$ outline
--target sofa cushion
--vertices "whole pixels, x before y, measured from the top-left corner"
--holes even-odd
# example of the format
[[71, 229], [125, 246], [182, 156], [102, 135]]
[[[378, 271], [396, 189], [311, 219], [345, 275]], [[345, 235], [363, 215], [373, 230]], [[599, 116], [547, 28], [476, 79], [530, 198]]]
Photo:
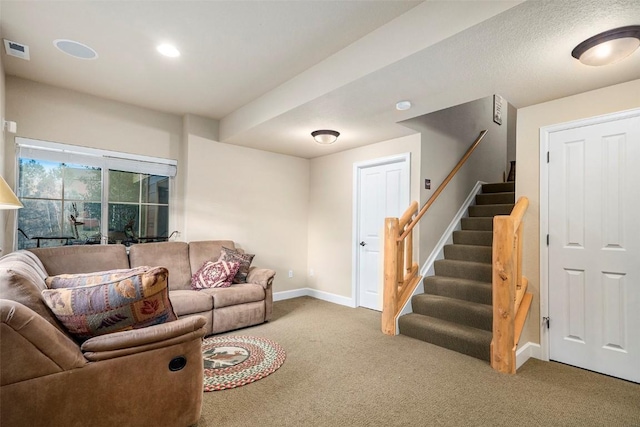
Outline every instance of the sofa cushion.
[[41, 291], [46, 288], [45, 282], [46, 272], [40, 261], [33, 253], [26, 251], [17, 251], [0, 258], [0, 298], [18, 302], [26, 306], [41, 316], [59, 330], [65, 333], [67, 332], [62, 325], [53, 314], [44, 301]]
[[206, 261], [217, 261], [220, 257], [223, 246], [228, 248], [235, 249], [235, 245], [233, 241], [227, 240], [212, 240], [210, 241], [200, 241], [190, 242], [188, 246], [190, 266], [192, 272], [196, 272]]
[[213, 300], [212, 296], [203, 292], [191, 290], [171, 290], [168, 294], [175, 312], [180, 318], [184, 315], [200, 313], [213, 310]]
[[[90, 273], [98, 271], [103, 271], [115, 269], [125, 269], [129, 268], [129, 261], [127, 257], [126, 248], [124, 245], [80, 245], [76, 246], [66, 246], [46, 248], [34, 248], [28, 250], [37, 255], [49, 276], [53, 276], [61, 274], [69, 274]], [[156, 263], [145, 264], [148, 265], [160, 265]]]
[[49, 289], [70, 288], [81, 286], [109, 283], [127, 278], [128, 277], [148, 271], [150, 267], [145, 266], [129, 269], [118, 269], [99, 272], [80, 274], [63, 274], [55, 276], [50, 276], [45, 279], [46, 284]]
[[189, 253], [188, 244], [184, 242], [159, 242], [155, 243], [134, 244], [130, 248], [129, 255], [130, 267], [136, 267], [150, 265], [163, 266], [167, 268], [171, 274], [169, 285], [169, 290], [175, 290], [182, 289], [186, 290], [191, 289], [191, 281], [192, 273], [189, 261]]
[[81, 340], [94, 336], [119, 331], [145, 327], [177, 319], [168, 296], [168, 270], [163, 267], [152, 267], [142, 272], [137, 269], [129, 276], [103, 283], [70, 288], [46, 289], [42, 291], [46, 303], [71, 334]]
[[233, 280], [233, 284], [240, 283], [246, 283], [246, 279], [249, 272], [251, 263], [255, 255], [251, 254], [242, 253], [238, 251], [225, 247], [223, 247], [221, 252], [220, 261], [226, 261], [237, 262], [241, 265]]
[[265, 291], [262, 286], [254, 284], [247, 283], [245, 284], [235, 284], [226, 288], [217, 288], [203, 289], [197, 293], [205, 293], [213, 296], [213, 305], [215, 309], [235, 305], [265, 300]]
[[217, 261], [216, 262], [208, 261], [203, 264], [203, 265], [192, 277], [191, 285], [194, 290], [204, 289], [218, 287], [226, 287], [231, 286], [233, 278], [234, 278], [241, 264], [237, 262]]

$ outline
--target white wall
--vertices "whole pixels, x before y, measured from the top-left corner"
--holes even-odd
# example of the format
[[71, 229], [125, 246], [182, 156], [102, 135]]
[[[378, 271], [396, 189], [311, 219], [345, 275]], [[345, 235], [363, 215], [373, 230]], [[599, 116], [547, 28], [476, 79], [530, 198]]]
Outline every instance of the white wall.
[[352, 240], [353, 220], [353, 163], [380, 158], [402, 153], [411, 153], [411, 200], [419, 200], [419, 188], [420, 136], [416, 134], [313, 159], [311, 161], [308, 236], [308, 268], [314, 270], [314, 276], [308, 278], [309, 288], [347, 298], [352, 298], [352, 256], [353, 244]]
[[529, 289], [534, 295], [531, 312], [527, 320], [520, 343], [531, 342], [540, 343], [540, 289], [539, 224], [540, 218], [539, 189], [539, 151], [540, 147], [539, 134], [540, 128], [547, 126], [640, 107], [640, 79], [612, 86], [524, 108], [518, 110], [517, 137], [517, 164], [516, 197], [525, 196], [529, 198], [529, 207], [524, 219], [523, 273], [529, 280]]
[[[309, 191], [309, 160], [221, 143], [198, 135], [188, 134], [187, 183], [185, 202], [186, 229], [183, 238], [189, 241], [213, 239], [231, 239], [247, 252], [256, 254], [254, 265], [274, 269], [276, 273], [273, 290], [279, 292], [306, 287], [307, 251], [307, 226]], [[288, 270], [293, 270], [294, 278], [288, 278]]]
[[[6, 179], [5, 172], [5, 134], [2, 120], [6, 118], [5, 115], [5, 78], [4, 67], [2, 61], [2, 55], [0, 55], [0, 125], [2, 128], [0, 131], [0, 175]], [[4, 245], [6, 231], [5, 230], [9, 225], [5, 222], [9, 219], [5, 212], [6, 211], [0, 211], [0, 256], [9, 252]]]

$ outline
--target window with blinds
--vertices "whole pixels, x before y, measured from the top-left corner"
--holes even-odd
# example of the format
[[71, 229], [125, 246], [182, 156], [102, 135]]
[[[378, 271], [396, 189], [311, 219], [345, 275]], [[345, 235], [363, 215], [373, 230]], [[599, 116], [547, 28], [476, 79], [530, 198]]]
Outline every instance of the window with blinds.
[[177, 170], [177, 162], [173, 160], [142, 156], [21, 138], [16, 138], [17, 145], [18, 181], [17, 190], [18, 196], [25, 207], [18, 212], [17, 249], [74, 244], [140, 243], [167, 240], [169, 236], [170, 189]]

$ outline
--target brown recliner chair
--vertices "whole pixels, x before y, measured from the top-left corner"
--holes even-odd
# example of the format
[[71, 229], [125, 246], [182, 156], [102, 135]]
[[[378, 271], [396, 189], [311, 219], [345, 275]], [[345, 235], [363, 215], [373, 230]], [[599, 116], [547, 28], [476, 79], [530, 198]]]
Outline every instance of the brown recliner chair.
[[203, 393], [203, 369], [201, 340], [205, 333], [205, 318], [191, 317], [150, 327], [98, 336], [79, 344], [69, 336], [42, 300], [41, 292], [46, 274], [38, 258], [26, 251], [19, 251], [0, 258], [0, 360], [0, 426], [105, 426], [124, 425], [147, 426], [188, 426], [196, 423], [200, 417]]

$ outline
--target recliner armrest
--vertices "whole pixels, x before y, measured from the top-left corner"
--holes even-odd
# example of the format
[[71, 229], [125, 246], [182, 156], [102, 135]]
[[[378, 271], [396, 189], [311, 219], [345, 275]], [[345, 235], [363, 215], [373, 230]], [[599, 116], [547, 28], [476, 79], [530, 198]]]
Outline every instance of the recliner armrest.
[[201, 316], [192, 316], [174, 321], [144, 328], [112, 333], [91, 338], [84, 342], [81, 347], [86, 359], [90, 361], [96, 361], [109, 359], [169, 346], [196, 339], [202, 338], [206, 333], [205, 329], [206, 319]]
[[262, 285], [265, 290], [272, 285], [273, 280], [276, 273], [275, 270], [252, 267], [249, 272], [246, 279], [247, 283], [250, 283]]

